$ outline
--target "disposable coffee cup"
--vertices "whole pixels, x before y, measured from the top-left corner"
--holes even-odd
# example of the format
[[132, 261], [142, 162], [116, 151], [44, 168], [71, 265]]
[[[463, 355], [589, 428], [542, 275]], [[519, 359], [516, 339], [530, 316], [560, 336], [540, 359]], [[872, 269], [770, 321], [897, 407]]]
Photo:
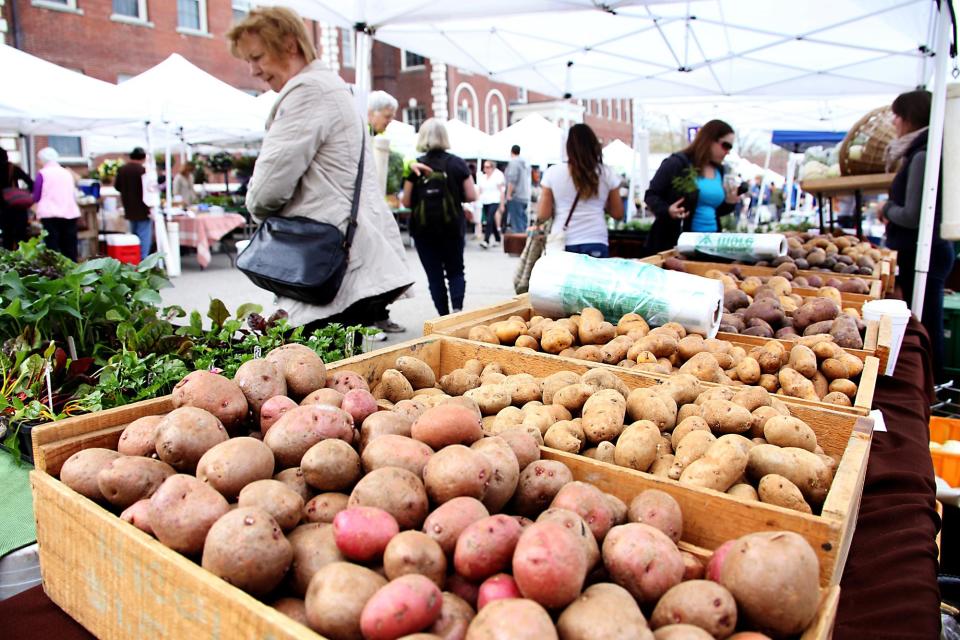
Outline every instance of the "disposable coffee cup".
[[904, 301], [900, 300], [885, 299], [883, 300], [875, 300], [865, 303], [862, 308], [863, 319], [867, 321], [879, 321], [882, 316], [888, 316], [891, 321], [891, 343], [889, 357], [884, 375], [893, 375], [905, 332], [906, 326], [911, 316], [911, 312]]

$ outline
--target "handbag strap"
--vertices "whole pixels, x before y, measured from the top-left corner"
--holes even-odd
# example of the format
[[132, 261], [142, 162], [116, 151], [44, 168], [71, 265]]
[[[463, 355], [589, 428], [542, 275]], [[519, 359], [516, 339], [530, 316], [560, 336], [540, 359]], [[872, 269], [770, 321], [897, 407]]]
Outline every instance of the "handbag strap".
[[349, 252], [356, 230], [360, 196], [363, 179], [365, 149], [366, 133], [366, 127], [362, 125], [362, 141], [359, 158], [357, 175], [355, 181], [355, 188], [352, 201], [351, 212], [344, 243], [344, 249]]
[[578, 203], [580, 195], [579, 191], [578, 191], [573, 202], [563, 227], [564, 233], [568, 227], [574, 211], [576, 206]]

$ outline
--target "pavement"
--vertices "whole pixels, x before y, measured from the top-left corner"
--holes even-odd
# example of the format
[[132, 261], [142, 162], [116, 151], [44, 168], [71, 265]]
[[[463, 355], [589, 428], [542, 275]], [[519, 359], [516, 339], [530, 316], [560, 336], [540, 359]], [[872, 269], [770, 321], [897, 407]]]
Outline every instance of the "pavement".
[[[238, 269], [231, 267], [228, 255], [214, 252], [209, 266], [201, 271], [194, 254], [183, 255], [181, 259], [181, 275], [171, 279], [173, 286], [160, 291], [164, 305], [179, 305], [188, 312], [197, 309], [205, 318], [211, 299], [218, 298], [223, 301], [229, 311], [234, 312], [242, 304], [250, 302], [262, 305], [265, 317], [277, 309], [273, 295], [255, 286]], [[483, 249], [472, 235], [468, 240], [464, 255], [466, 283], [464, 310], [476, 309], [501, 302], [515, 295], [513, 287], [513, 276], [520, 259], [504, 254], [502, 246]], [[405, 332], [386, 334], [388, 340], [371, 345], [376, 348], [423, 336], [423, 322], [437, 318], [438, 314], [430, 298], [426, 275], [414, 248], [406, 245], [406, 261], [415, 281], [411, 291], [414, 297], [398, 300], [389, 307], [391, 320], [405, 328]]]

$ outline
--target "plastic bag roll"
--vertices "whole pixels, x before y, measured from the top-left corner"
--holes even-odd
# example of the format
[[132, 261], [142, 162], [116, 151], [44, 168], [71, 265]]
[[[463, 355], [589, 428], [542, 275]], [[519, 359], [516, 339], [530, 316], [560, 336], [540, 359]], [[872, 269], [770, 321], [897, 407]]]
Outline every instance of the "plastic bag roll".
[[676, 250], [683, 256], [693, 256], [699, 254], [736, 260], [752, 262], [763, 260], [771, 260], [787, 254], [788, 246], [786, 237], [781, 234], [750, 234], [684, 232], [679, 237]]
[[601, 310], [606, 320], [615, 324], [626, 313], [638, 313], [652, 326], [660, 326], [669, 322], [677, 322], [689, 331], [715, 338], [718, 331], [723, 310], [723, 286], [720, 281], [684, 273], [665, 270], [653, 265], [625, 259], [599, 259], [584, 255], [563, 252], [545, 255], [536, 262], [530, 278], [529, 295], [535, 314], [556, 318], [579, 313], [585, 306]]

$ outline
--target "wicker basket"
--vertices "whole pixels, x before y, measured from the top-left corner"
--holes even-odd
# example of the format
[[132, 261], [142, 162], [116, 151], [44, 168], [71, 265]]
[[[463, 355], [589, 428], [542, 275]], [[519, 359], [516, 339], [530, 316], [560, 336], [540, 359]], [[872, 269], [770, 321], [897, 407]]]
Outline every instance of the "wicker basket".
[[[893, 124], [893, 115], [889, 105], [870, 111], [851, 127], [841, 145], [839, 153], [839, 162], [841, 175], [859, 175], [885, 173], [884, 153], [889, 143], [897, 136]], [[858, 144], [863, 146], [860, 158], [855, 160], [849, 157], [849, 149]]]

